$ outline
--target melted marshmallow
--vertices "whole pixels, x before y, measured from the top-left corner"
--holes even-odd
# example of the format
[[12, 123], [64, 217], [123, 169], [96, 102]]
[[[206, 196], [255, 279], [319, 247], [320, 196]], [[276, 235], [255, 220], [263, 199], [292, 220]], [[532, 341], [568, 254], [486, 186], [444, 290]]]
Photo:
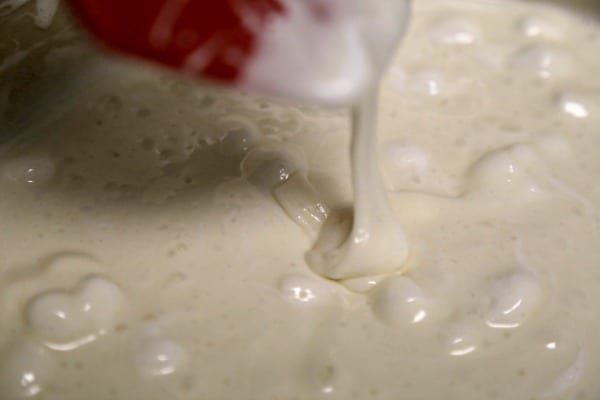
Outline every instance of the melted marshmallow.
[[105, 334], [116, 325], [118, 313], [123, 303], [123, 296], [119, 287], [110, 281], [100, 277], [91, 277], [82, 281], [73, 292], [68, 292], [57, 290], [42, 294], [33, 299], [27, 308], [27, 318], [32, 330], [42, 338], [48, 347], [57, 350], [71, 350], [94, 341], [100, 336]]
[[317, 242], [314, 248], [307, 255], [307, 260], [313, 269], [325, 276], [335, 279], [344, 279], [367, 275], [373, 275], [401, 270], [408, 255], [408, 249], [405, 234], [388, 202], [376, 160], [377, 152], [377, 137], [375, 133], [375, 123], [377, 98], [377, 91], [363, 100], [362, 104], [354, 111], [352, 149], [352, 165], [354, 200], [354, 212], [351, 230], [346, 239], [341, 243], [332, 242], [327, 238]]
[[[63, 40], [51, 40], [25, 58], [22, 68], [15, 57], [0, 88], [7, 122], [18, 107], [31, 111], [30, 104], [56, 103], [55, 78], [46, 68], [64, 72], [68, 66], [85, 79], [65, 99], [63, 111], [41, 127], [24, 126], [22, 146], [2, 153], [0, 180], [4, 185], [0, 199], [0, 397], [15, 400], [32, 396], [49, 400], [93, 398], [208, 398], [389, 399], [408, 398], [457, 400], [555, 398], [597, 399], [600, 345], [598, 341], [598, 232], [594, 226], [598, 198], [597, 66], [598, 27], [546, 6], [530, 3], [418, 0], [410, 33], [393, 65], [399, 81], [382, 85], [378, 146], [392, 195], [372, 189], [381, 183], [363, 179], [357, 201], [368, 195], [387, 203], [406, 234], [398, 234], [391, 220], [361, 223], [384, 211], [367, 207], [367, 215], [337, 208], [352, 201], [347, 116], [343, 111], [300, 107], [189, 84], [155, 70], [94, 56], [92, 72], [80, 57], [43, 57], [47, 47], [62, 46]], [[515, 54], [532, 46], [549, 47], [571, 57], [574, 66], [544, 80], [534, 68], [511, 68]], [[6, 167], [15, 159], [29, 160], [46, 154], [54, 172], [32, 184], [6, 176]], [[461, 20], [464, 26], [478, 27], [472, 43], [444, 43], [431, 38], [432, 21]], [[303, 256], [319, 232], [318, 249], [340, 255], [322, 269], [323, 274], [344, 277], [336, 281], [313, 275]], [[566, 28], [558, 38], [546, 33], [527, 35], [518, 23], [529, 16]], [[410, 259], [395, 258], [381, 269], [368, 263], [403, 254], [384, 243], [405, 236], [410, 239]], [[105, 277], [94, 295], [80, 302], [89, 274]], [[390, 232], [357, 246], [359, 226]], [[579, 119], [563, 109], [562, 97], [585, 108], [590, 115]], [[358, 164], [366, 176], [377, 178], [379, 171], [368, 163]], [[480, 63], [481, 51], [493, 56], [493, 65]], [[143, 330], [152, 321], [160, 321], [160, 330]], [[56, 19], [57, 31], [63, 32], [65, 18]], [[23, 24], [36, 30], [30, 18], [22, 18]], [[94, 343], [77, 342], [94, 334]], [[68, 48], [87, 48], [75, 40]], [[87, 300], [93, 310], [82, 311]], [[321, 246], [330, 234], [330, 246]]]

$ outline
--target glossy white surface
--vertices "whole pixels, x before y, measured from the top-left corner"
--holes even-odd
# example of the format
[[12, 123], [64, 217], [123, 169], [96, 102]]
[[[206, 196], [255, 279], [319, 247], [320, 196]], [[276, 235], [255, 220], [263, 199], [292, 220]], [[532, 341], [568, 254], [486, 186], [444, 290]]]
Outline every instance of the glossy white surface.
[[[600, 27], [553, 8], [528, 4], [433, 0], [418, 0], [409, 34], [382, 86], [378, 144], [387, 200], [405, 236], [408, 253], [401, 266], [387, 271], [333, 270], [339, 281], [323, 278], [305, 259], [324, 225], [338, 224], [330, 242], [340, 246], [351, 230], [348, 208], [352, 203], [347, 111], [298, 107], [196, 85], [136, 64], [105, 59], [78, 39], [53, 39], [29, 52], [2, 41], [1, 109], [0, 202], [0, 393], [10, 400], [32, 397], [46, 400], [213, 399], [412, 399], [487, 400], [526, 399], [595, 400], [600, 394], [600, 319], [600, 254], [598, 221], [600, 160], [599, 115]], [[33, 1], [16, 12], [28, 12], [21, 22], [35, 28]]]

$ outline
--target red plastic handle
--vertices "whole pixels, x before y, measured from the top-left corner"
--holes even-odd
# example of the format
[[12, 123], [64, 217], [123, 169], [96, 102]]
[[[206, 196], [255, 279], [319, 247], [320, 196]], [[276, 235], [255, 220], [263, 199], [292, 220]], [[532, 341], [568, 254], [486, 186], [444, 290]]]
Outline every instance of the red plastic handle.
[[256, 49], [257, 40], [270, 17], [276, 14], [286, 12], [278, 0], [71, 0], [72, 7], [87, 29], [108, 46], [128, 54], [137, 56], [201, 77], [232, 83], [239, 79], [246, 63]]

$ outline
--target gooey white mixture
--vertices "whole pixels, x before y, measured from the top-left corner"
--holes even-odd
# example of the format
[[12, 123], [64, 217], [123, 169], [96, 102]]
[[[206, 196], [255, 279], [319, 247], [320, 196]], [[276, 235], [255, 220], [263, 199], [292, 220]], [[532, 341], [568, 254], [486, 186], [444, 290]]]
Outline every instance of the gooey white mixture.
[[[364, 277], [353, 271], [308, 266], [304, 254], [317, 240], [340, 245], [339, 226], [348, 225], [343, 209], [351, 204], [347, 113], [286, 106], [255, 98], [200, 88], [140, 67], [105, 60], [63, 30], [33, 49], [18, 65], [9, 65], [0, 76], [1, 141], [0, 256], [0, 387], [1, 399], [289, 399], [596, 399], [600, 394], [600, 312], [600, 253], [598, 223], [600, 156], [598, 133], [600, 94], [599, 26], [548, 6], [486, 2], [421, 0], [416, 2], [411, 30], [383, 86], [381, 98], [380, 158], [388, 199], [411, 247], [403, 272]], [[32, 47], [1, 43], [5, 59]]]

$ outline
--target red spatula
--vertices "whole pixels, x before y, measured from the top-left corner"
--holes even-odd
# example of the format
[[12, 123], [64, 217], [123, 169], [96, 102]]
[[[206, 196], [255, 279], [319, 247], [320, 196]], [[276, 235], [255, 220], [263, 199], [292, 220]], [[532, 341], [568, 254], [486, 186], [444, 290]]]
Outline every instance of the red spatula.
[[233, 83], [239, 79], [246, 63], [251, 57], [261, 33], [267, 22], [275, 14], [286, 12], [277, 0], [71, 0], [73, 8], [84, 24], [96, 37], [112, 48], [203, 77]]
[[332, 104], [341, 104], [353, 102], [372, 78], [384, 58], [379, 56], [382, 51], [370, 51], [378, 47], [390, 52], [402, 32], [407, 13], [407, 0], [70, 0], [72, 7], [87, 29], [107, 45], [124, 53], [162, 64], [191, 75], [283, 97]]

